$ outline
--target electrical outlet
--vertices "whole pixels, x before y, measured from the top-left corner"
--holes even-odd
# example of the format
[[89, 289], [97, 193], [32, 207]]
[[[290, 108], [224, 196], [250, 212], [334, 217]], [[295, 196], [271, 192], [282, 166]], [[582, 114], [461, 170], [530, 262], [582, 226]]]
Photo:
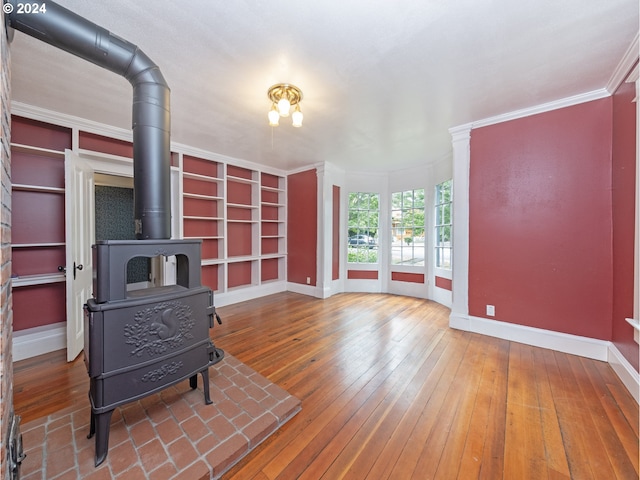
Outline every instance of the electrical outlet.
[[486, 305], [486, 315], [489, 316], [495, 316], [495, 306], [493, 305]]
[[306, 278], [306, 282], [308, 285], [312, 282], [311, 281], [310, 277], [308, 277]]

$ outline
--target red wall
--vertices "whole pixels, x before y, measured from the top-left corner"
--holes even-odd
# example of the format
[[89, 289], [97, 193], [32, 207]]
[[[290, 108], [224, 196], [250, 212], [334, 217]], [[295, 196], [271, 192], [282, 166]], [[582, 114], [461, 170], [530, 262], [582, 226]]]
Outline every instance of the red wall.
[[611, 97], [473, 130], [471, 136], [469, 207], [470, 223], [469, 260], [469, 314], [485, 318], [486, 304], [495, 305], [497, 320], [606, 340], [611, 339], [612, 279], [611, 212], [611, 116], [612, 102]]
[[287, 201], [287, 244], [288, 250], [287, 273], [287, 280], [292, 283], [307, 284], [306, 279], [310, 277], [310, 285], [316, 285], [317, 273], [316, 269], [317, 247], [317, 179], [316, 170], [313, 169], [288, 176]]
[[624, 319], [633, 317], [634, 259], [635, 192], [636, 156], [636, 105], [633, 101], [635, 94], [635, 83], [623, 83], [613, 96], [612, 195], [613, 209], [613, 300], [612, 323], [612, 340], [618, 349], [635, 368], [639, 370], [639, 349], [633, 338], [633, 329]]

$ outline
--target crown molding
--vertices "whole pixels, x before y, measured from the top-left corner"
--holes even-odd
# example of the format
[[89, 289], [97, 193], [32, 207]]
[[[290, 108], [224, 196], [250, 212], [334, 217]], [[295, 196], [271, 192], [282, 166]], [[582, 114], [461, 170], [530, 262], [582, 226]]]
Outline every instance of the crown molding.
[[526, 108], [476, 121], [471, 124], [472, 128], [478, 128], [526, 117], [537, 114], [551, 111], [603, 98], [610, 96], [610, 94], [605, 88], [592, 91], [535, 106]]
[[133, 137], [131, 129], [129, 130], [100, 123], [79, 117], [49, 110], [20, 102], [12, 101], [11, 106], [11, 113], [32, 119], [70, 128], [77, 128], [82, 131], [110, 137], [116, 139], [131, 142]]
[[[11, 113], [34, 120], [41, 121], [81, 131], [129, 142], [133, 142], [133, 134], [131, 130], [116, 127], [75, 116], [49, 110], [20, 102], [14, 101], [11, 104]], [[171, 142], [171, 151], [180, 153], [223, 163], [229, 163], [254, 170], [279, 175], [287, 175], [286, 171], [242, 159], [232, 157], [176, 142]]]
[[640, 45], [639, 34], [637, 33], [620, 61], [614, 71], [605, 88], [612, 95], [624, 81], [633, 67], [638, 61], [640, 49]]

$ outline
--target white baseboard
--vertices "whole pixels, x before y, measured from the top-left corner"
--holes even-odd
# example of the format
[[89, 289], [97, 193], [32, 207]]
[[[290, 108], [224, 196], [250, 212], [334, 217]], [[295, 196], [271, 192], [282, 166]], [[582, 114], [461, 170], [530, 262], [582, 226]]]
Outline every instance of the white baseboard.
[[236, 290], [232, 289], [222, 293], [214, 293], [214, 305], [217, 307], [221, 307], [277, 293], [282, 292], [287, 290], [287, 283], [283, 281], [274, 281], [251, 287], [240, 287]]
[[608, 361], [608, 347], [610, 342], [591, 338], [520, 325], [478, 317], [469, 316], [469, 331], [530, 345], [603, 361]]
[[54, 324], [13, 332], [13, 362], [22, 360], [54, 351], [66, 348], [66, 322], [62, 322]]
[[640, 375], [623, 356], [612, 342], [514, 324], [451, 312], [449, 324], [451, 328], [478, 333], [524, 344], [553, 350], [608, 362], [635, 400], [640, 403]]
[[298, 293], [319, 298], [326, 298], [322, 296], [324, 293], [323, 289], [315, 286], [305, 285], [291, 282], [287, 282], [287, 286], [286, 290], [291, 292]]
[[608, 353], [608, 362], [628, 390], [638, 403], [640, 403], [640, 375], [622, 354], [614, 344], [610, 342]]

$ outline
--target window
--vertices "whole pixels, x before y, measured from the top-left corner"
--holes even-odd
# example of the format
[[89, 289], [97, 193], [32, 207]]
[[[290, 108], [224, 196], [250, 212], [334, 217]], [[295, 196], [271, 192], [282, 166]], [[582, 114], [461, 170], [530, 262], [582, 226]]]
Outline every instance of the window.
[[424, 188], [393, 193], [391, 199], [392, 209], [391, 214], [392, 236], [392, 251], [391, 258], [392, 264], [399, 264], [423, 266], [425, 254], [425, 215]]
[[451, 269], [452, 253], [452, 214], [451, 206], [452, 180], [448, 180], [440, 184], [436, 185], [435, 190], [435, 267], [446, 269]]
[[349, 200], [348, 227], [348, 263], [378, 263], [378, 236], [379, 214], [379, 194], [373, 193], [349, 193]]

